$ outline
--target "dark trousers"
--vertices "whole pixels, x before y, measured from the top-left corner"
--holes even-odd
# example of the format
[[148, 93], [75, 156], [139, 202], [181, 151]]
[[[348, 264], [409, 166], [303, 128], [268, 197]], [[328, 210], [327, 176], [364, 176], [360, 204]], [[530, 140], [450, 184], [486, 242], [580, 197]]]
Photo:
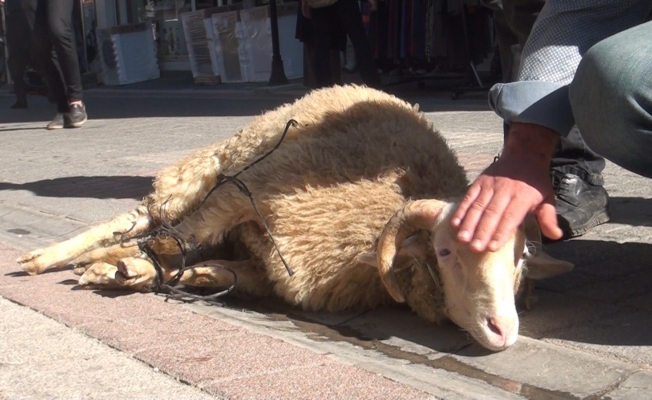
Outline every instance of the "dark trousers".
[[26, 15], [22, 8], [13, 8], [7, 7], [6, 24], [6, 33], [7, 45], [9, 53], [8, 64], [9, 71], [14, 82], [14, 90], [17, 102], [26, 104], [27, 98], [27, 89], [25, 80], [24, 80], [26, 68], [29, 63], [32, 38], [32, 26], [30, 26]]
[[[512, 81], [516, 74], [511, 72], [514, 61], [511, 49], [512, 45], [520, 45], [522, 49], [538, 15], [546, 0], [484, 0], [482, 4], [494, 10], [494, 23], [496, 27], [496, 34], [502, 63], [504, 70], [503, 77], [506, 82]], [[561, 139], [551, 164], [552, 169], [565, 173], [571, 173], [579, 176], [584, 180], [595, 185], [603, 184], [602, 172], [605, 167], [605, 160], [587, 147], [578, 129], [575, 126], [567, 137]]]
[[334, 86], [335, 82], [330, 66], [330, 58], [331, 38], [335, 29], [342, 29], [349, 37], [353, 45], [359, 70], [364, 83], [371, 87], [380, 87], [380, 78], [373, 57], [369, 40], [365, 31], [359, 6], [357, 0], [338, 0], [335, 4], [326, 7], [311, 9], [314, 40], [314, 68], [317, 86], [322, 87]]
[[[34, 18], [34, 47], [35, 57], [38, 63], [44, 79], [57, 106], [58, 112], [64, 113], [69, 111], [69, 102], [82, 101], [82, 85], [72, 19], [75, 0], [24, 0], [23, 4], [29, 18]], [[53, 48], [57, 57], [59, 66], [58, 68], [52, 56]]]

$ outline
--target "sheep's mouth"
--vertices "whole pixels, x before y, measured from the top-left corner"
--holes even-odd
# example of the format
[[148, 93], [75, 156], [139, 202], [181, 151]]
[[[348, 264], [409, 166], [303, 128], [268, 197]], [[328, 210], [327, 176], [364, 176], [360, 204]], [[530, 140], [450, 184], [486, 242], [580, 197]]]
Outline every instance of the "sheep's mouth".
[[496, 352], [505, 350], [514, 344], [518, 337], [518, 319], [516, 319], [514, 325], [506, 329], [501, 329], [491, 322], [490, 318], [483, 317], [474, 323], [474, 326], [466, 330], [479, 344], [488, 349]]

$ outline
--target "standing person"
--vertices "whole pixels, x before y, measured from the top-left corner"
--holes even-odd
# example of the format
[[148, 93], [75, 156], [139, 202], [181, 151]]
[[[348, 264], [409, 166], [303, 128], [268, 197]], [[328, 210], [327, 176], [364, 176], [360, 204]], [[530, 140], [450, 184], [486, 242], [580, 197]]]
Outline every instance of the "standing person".
[[[562, 230], [564, 239], [580, 236], [592, 228], [609, 221], [608, 206], [608, 195], [603, 186], [604, 182], [602, 172], [605, 167], [605, 159], [586, 146], [577, 126], [573, 126], [570, 131], [564, 134], [558, 143], [550, 165], [550, 174], [555, 196], [555, 201], [558, 223]], [[565, 68], [551, 64], [541, 65], [545, 61], [540, 57], [536, 58], [530, 55], [521, 66], [513, 51], [517, 48], [523, 49], [531, 33], [534, 23], [545, 4], [546, 0], [483, 0], [483, 4], [494, 11], [494, 19], [503, 68], [503, 82], [540, 80], [568, 85], [573, 75]], [[556, 50], [542, 50], [553, 55]], [[566, 63], [570, 60], [560, 60], [560, 63]], [[506, 134], [510, 128], [506, 125]]]
[[32, 38], [32, 27], [29, 25], [27, 17], [22, 7], [21, 0], [5, 0], [6, 22], [6, 43], [9, 52], [8, 65], [10, 74], [14, 83], [14, 91], [16, 98], [16, 102], [10, 107], [14, 109], [22, 109], [27, 108], [27, 85], [25, 81], [25, 74], [26, 68], [30, 60], [30, 54]]
[[[326, 87], [334, 85], [335, 83], [329, 64], [331, 40], [334, 30], [341, 29], [347, 34], [353, 45], [359, 71], [364, 83], [370, 87], [379, 88], [381, 83], [379, 74], [376, 68], [369, 40], [365, 31], [358, 0], [338, 0], [329, 5], [315, 8], [321, 0], [304, 0], [309, 8], [304, 9], [304, 15], [311, 18], [313, 26], [314, 44], [314, 65], [318, 87]], [[372, 10], [376, 10], [376, 0], [368, 0]]]
[[[57, 113], [53, 120], [47, 125], [47, 129], [76, 128], [81, 127], [87, 120], [87, 115], [83, 100], [83, 91], [72, 18], [75, 0], [22, 0], [28, 18], [34, 18], [34, 45], [35, 57], [46, 84], [57, 105]], [[57, 56], [59, 68], [54, 61], [52, 54], [53, 48]]]
[[[470, 187], [452, 218], [453, 225], [459, 228], [458, 239], [477, 251], [499, 249], [529, 212], [537, 215], [543, 234], [552, 239], [559, 239], [563, 234], [555, 217], [553, 186], [548, 178], [549, 166], [559, 139], [568, 135], [572, 126], [577, 124], [588, 147], [620, 166], [641, 175], [652, 178], [652, 65], [649, 58], [652, 53], [652, 22], [645, 22], [652, 11], [652, 0], [547, 0], [534, 26], [523, 52], [521, 72], [528, 80], [496, 85], [490, 91], [490, 105], [510, 127], [500, 159], [485, 170]], [[550, 73], [565, 78], [560, 81], [549, 80]]]
[[[309, 88], [317, 88], [317, 82], [315, 78], [314, 63], [314, 38], [312, 21], [303, 14], [310, 15], [307, 5], [306, 0], [301, 0], [301, 5], [298, 10], [295, 37], [303, 43], [303, 85]], [[330, 70], [335, 84], [342, 85], [341, 62], [340, 53], [345, 50], [347, 42], [347, 37], [345, 32], [338, 28], [334, 29], [331, 34], [330, 47]]]

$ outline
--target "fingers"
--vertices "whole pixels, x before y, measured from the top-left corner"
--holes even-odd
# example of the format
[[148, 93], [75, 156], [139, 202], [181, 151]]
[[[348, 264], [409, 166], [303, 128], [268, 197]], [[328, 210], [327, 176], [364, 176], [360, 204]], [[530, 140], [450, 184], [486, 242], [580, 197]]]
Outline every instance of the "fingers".
[[481, 187], [481, 189], [467, 210], [465, 215], [459, 227], [458, 240], [464, 243], [470, 243], [473, 248], [483, 247], [482, 244], [485, 240], [488, 231], [495, 227], [502, 211], [506, 206], [506, 201], [494, 198], [494, 192], [492, 188], [487, 188]]
[[499, 218], [494, 230], [489, 232], [487, 236], [483, 236], [478, 246], [472, 246], [472, 249], [478, 251], [484, 251], [485, 247], [492, 251], [496, 251], [503, 247], [518, 228], [529, 211], [529, 207], [525, 204], [521, 202], [511, 201]]
[[539, 222], [540, 228], [543, 235], [551, 239], [556, 240], [561, 239], [563, 235], [563, 231], [559, 228], [557, 220], [556, 210], [554, 205], [550, 201], [546, 201], [537, 211], [537, 218]]
[[[466, 194], [460, 203], [452, 218], [452, 223], [454, 227], [459, 228], [469, 208], [479, 194], [481, 190], [480, 185], [476, 182], [472, 185], [471, 185]], [[459, 234], [457, 238], [463, 242], [467, 242], [471, 238], [464, 237], [460, 237]]]
[[480, 193], [469, 208], [460, 227], [458, 236], [464, 238], [463, 242], [469, 243], [472, 250], [479, 252], [485, 251], [489, 245], [489, 250], [495, 251], [502, 247], [515, 231], [527, 213], [529, 208], [521, 202], [516, 201], [510, 192], [501, 192], [498, 187], [496, 191], [487, 188]]
[[554, 207], [551, 203], [545, 203], [545, 208], [536, 197], [539, 193], [525, 187], [513, 180], [497, 179], [487, 176], [480, 176], [469, 189], [454, 214], [452, 220], [452, 224], [459, 229], [457, 237], [460, 242], [469, 244], [473, 251], [482, 252], [487, 250], [496, 251], [502, 247], [515, 232], [528, 212], [541, 210], [540, 217], [545, 219], [544, 223], [547, 230], [543, 233], [547, 235], [558, 235], [559, 229], [556, 224], [556, 215]]

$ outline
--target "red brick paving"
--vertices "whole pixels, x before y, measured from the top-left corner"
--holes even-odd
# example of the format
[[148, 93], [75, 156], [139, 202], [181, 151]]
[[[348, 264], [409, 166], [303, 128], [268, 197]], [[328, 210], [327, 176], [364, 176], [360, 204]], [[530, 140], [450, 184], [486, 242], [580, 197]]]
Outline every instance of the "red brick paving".
[[37, 276], [25, 276], [14, 261], [22, 252], [0, 243], [0, 296], [37, 310], [69, 326], [73, 327], [171, 375], [217, 395], [235, 399], [290, 398], [426, 398], [431, 396], [407, 386], [355, 367], [341, 364], [328, 357], [211, 317], [200, 315], [147, 295], [110, 292], [100, 293], [88, 290], [76, 290], [74, 276], [71, 271], [52, 272]]

